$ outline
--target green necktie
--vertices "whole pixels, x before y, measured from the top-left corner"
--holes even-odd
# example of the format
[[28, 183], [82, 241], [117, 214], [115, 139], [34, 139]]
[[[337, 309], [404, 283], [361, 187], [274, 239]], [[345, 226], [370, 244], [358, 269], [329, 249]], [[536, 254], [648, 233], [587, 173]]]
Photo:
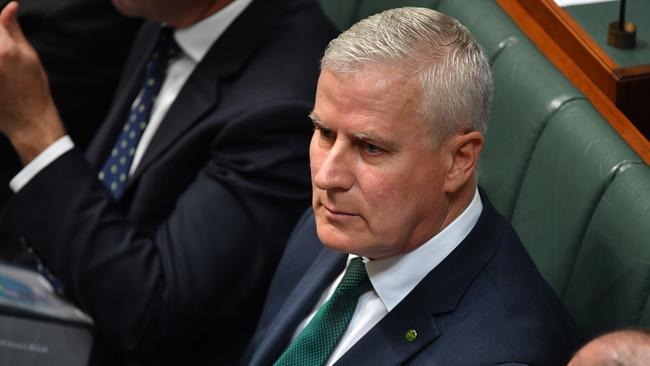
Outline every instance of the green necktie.
[[326, 363], [348, 326], [356, 307], [360, 295], [372, 288], [362, 258], [356, 257], [350, 262], [343, 278], [328, 301], [322, 305], [309, 323], [275, 362], [274, 366], [320, 366]]

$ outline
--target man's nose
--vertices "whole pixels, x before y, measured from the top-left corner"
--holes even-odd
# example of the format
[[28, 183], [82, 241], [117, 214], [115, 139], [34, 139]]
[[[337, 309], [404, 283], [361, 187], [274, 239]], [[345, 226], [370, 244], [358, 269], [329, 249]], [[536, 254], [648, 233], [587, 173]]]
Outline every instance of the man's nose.
[[346, 191], [350, 189], [354, 183], [354, 166], [353, 155], [349, 148], [343, 143], [337, 141], [331, 148], [323, 152], [321, 158], [320, 162], [317, 167], [313, 180], [316, 187], [322, 190], [339, 190]]

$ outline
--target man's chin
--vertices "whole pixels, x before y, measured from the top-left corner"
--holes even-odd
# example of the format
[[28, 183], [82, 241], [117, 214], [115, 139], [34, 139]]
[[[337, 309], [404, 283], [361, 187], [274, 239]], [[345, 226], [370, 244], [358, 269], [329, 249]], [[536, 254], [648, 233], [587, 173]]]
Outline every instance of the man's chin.
[[349, 246], [345, 245], [339, 245], [338, 243], [328, 242], [324, 242], [321, 240], [322, 244], [327, 248], [333, 251], [341, 252], [347, 254], [357, 254], [353, 252]]
[[317, 234], [322, 244], [329, 249], [340, 252], [351, 253], [352, 247], [350, 238], [342, 233], [336, 228], [329, 224], [325, 223], [319, 223], [319, 220], [317, 218]]
[[317, 233], [320, 241], [323, 245], [330, 250], [347, 254], [351, 254], [361, 256], [371, 257], [367, 247], [364, 247], [363, 240], [344, 235], [336, 230], [329, 230], [332, 228], [321, 228], [319, 231], [317, 228]]

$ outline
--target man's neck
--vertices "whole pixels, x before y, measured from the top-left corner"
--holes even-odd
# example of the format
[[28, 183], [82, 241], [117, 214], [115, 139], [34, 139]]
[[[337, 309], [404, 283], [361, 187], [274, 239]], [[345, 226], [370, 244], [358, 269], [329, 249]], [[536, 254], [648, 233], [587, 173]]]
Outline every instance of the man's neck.
[[452, 222], [469, 206], [473, 199], [475, 194], [477, 185], [475, 178], [472, 178], [463, 186], [460, 189], [449, 196], [449, 206], [448, 213], [441, 226], [441, 230], [448, 226]]
[[170, 24], [173, 28], [178, 29], [183, 29], [191, 26], [207, 18], [221, 10], [227, 6], [235, 0], [215, 0], [202, 9], [198, 9], [196, 13], [191, 16], [184, 19], [180, 20], [175, 24]]

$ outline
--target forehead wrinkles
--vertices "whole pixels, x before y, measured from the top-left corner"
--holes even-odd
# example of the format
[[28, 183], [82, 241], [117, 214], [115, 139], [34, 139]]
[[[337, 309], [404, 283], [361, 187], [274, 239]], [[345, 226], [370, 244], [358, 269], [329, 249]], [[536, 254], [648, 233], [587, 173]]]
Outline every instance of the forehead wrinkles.
[[327, 127], [332, 128], [340, 122], [345, 122], [346, 127], [352, 128], [359, 127], [355, 132], [366, 130], [371, 134], [387, 140], [398, 134], [407, 133], [407, 130], [418, 131], [416, 138], [424, 142], [426, 146], [431, 147], [431, 135], [429, 126], [424, 120], [420, 112], [421, 95], [420, 90], [420, 83], [417, 73], [407, 72], [390, 65], [379, 66], [375, 64], [344, 73], [336, 73], [328, 69], [323, 70], [319, 84], [314, 114]]
[[416, 78], [411, 77], [405, 73], [397, 70], [393, 67], [373, 67], [368, 66], [345, 74], [335, 73], [326, 69], [322, 72], [317, 95], [316, 106], [317, 111], [321, 107], [335, 110], [333, 112], [360, 115], [373, 115], [377, 113], [390, 115], [399, 113], [404, 117], [417, 109], [417, 102], [419, 95]]

